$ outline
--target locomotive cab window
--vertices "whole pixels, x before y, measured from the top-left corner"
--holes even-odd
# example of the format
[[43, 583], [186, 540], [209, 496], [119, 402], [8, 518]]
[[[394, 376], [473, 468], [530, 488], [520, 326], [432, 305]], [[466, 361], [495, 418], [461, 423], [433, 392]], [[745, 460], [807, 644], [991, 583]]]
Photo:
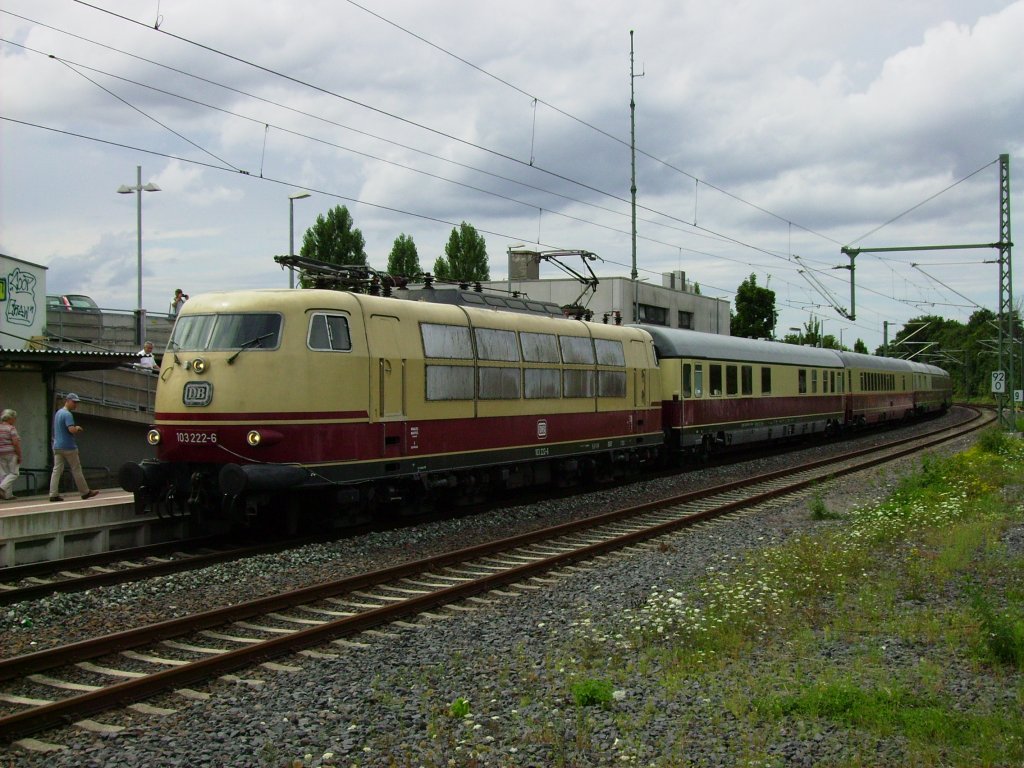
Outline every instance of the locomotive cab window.
[[348, 320], [347, 316], [316, 313], [310, 319], [307, 344], [311, 350], [324, 351], [351, 351], [351, 341]]
[[276, 313], [225, 313], [206, 315], [188, 315], [179, 317], [168, 345], [168, 350], [208, 351], [249, 349], [254, 350], [274, 349], [279, 345], [282, 316]]

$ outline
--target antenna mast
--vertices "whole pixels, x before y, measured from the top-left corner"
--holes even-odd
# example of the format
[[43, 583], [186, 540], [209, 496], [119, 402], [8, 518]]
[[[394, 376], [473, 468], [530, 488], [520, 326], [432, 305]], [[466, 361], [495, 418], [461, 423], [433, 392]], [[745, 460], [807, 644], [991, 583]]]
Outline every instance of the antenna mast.
[[635, 78], [644, 76], [643, 72], [639, 75], [634, 75], [634, 58], [633, 39], [634, 31], [630, 29], [630, 116], [631, 140], [630, 144], [631, 156], [631, 246], [632, 261], [631, 278], [634, 289], [632, 322], [639, 322], [638, 301], [638, 278], [636, 240], [636, 195], [637, 191], [636, 180], [635, 137], [635, 111], [634, 82]]

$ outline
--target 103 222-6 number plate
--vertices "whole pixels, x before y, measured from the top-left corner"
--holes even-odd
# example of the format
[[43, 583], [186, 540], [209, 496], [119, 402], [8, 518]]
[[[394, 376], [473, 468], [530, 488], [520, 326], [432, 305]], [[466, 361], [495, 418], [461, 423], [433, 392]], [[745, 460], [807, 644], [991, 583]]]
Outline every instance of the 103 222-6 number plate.
[[216, 432], [177, 432], [177, 442], [180, 444], [216, 444], [218, 440]]

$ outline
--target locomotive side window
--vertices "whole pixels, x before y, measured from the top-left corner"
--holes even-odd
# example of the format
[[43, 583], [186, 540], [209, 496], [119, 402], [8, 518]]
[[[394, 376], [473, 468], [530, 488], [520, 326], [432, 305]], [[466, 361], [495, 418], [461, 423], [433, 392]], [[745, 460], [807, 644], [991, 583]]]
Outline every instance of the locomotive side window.
[[726, 366], [726, 393], [731, 396], [736, 395], [738, 390], [737, 366], [733, 365]]
[[710, 383], [709, 381], [710, 394], [713, 396], [720, 396], [722, 393], [722, 366], [717, 364], [710, 364], [709, 369]]
[[770, 367], [761, 367], [761, 395], [771, 395], [771, 374], [772, 372]]
[[807, 394], [807, 373], [806, 369], [798, 369], [798, 392], [801, 394]]
[[464, 326], [426, 323], [421, 323], [421, 331], [425, 357], [452, 359], [474, 359], [469, 328]]
[[594, 371], [590, 370], [570, 369], [563, 370], [563, 396], [567, 398], [590, 398], [595, 396], [594, 385]]
[[595, 345], [598, 365], [618, 366], [621, 367], [625, 366], [625, 362], [622, 342], [617, 340], [595, 339]]
[[527, 399], [559, 398], [561, 390], [561, 380], [560, 371], [556, 369], [534, 368], [525, 368], [524, 373], [524, 392]]
[[614, 371], [600, 370], [598, 373], [598, 397], [626, 397], [626, 375], [624, 371]]
[[520, 358], [515, 332], [510, 330], [506, 330], [482, 328], [475, 328], [474, 333], [476, 338], [478, 359], [483, 360], [518, 362]]
[[682, 365], [682, 391], [683, 397], [688, 398], [692, 396], [692, 388], [691, 384], [692, 372], [692, 366], [689, 362]]
[[703, 364], [695, 364], [694, 369], [694, 396], [698, 398], [703, 397]]
[[593, 345], [589, 337], [563, 336], [559, 336], [563, 362], [567, 364], [586, 364], [593, 365], [595, 362], [595, 357]]
[[474, 396], [474, 368], [470, 366], [460, 366], [426, 365], [426, 400], [472, 400]]
[[741, 367], [741, 394], [745, 396], [749, 396], [753, 394], [753, 379], [752, 366], [745, 365]]
[[480, 399], [520, 399], [520, 373], [519, 368], [497, 367], [480, 367], [478, 371], [479, 395]]
[[308, 338], [308, 347], [313, 350], [334, 351], [351, 351], [351, 341], [347, 317], [340, 315], [314, 314], [310, 319]]
[[543, 363], [560, 363], [560, 357], [556, 335], [525, 332], [521, 332], [520, 337], [524, 360], [528, 362]]

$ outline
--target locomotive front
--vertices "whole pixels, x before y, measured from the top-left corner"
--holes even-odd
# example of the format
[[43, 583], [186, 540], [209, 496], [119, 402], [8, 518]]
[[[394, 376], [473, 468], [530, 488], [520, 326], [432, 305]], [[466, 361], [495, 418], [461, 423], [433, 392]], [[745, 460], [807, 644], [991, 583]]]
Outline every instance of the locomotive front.
[[146, 439], [156, 450], [156, 460], [124, 464], [118, 477], [123, 488], [134, 493], [137, 511], [192, 515], [207, 523], [220, 517], [234, 524], [275, 504], [292, 488], [320, 485], [316, 465], [358, 458], [358, 428], [367, 421], [367, 378], [365, 353], [353, 348], [352, 318], [360, 316], [348, 294], [331, 291], [271, 290], [207, 294], [193, 298], [182, 308], [163, 358], [156, 395], [155, 422]]

